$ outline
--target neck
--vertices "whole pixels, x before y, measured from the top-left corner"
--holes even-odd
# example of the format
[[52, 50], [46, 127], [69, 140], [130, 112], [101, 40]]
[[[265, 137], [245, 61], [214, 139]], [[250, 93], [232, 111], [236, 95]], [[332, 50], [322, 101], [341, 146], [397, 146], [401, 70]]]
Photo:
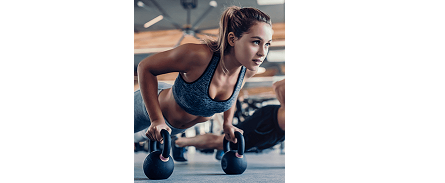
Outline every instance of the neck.
[[[222, 64], [220, 61], [221, 70], [227, 75], [231, 75], [235, 73], [242, 66], [236, 59], [233, 54], [229, 53], [229, 54], [224, 55], [224, 59], [221, 61], [225, 62]], [[224, 68], [225, 65], [225, 70]]]

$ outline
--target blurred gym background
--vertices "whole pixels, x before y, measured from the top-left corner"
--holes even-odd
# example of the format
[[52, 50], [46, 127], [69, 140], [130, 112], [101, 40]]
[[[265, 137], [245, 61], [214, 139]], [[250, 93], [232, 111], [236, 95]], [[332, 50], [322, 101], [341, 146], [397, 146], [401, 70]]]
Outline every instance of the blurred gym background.
[[[272, 43], [268, 55], [263, 63], [260, 67], [259, 73], [247, 80], [245, 85], [239, 95], [238, 107], [234, 120], [234, 124], [241, 122], [258, 108], [265, 105], [272, 104], [280, 104], [275, 98], [275, 94], [272, 88], [272, 83], [285, 78], [285, 8], [284, 0], [244, 0], [240, 1], [230, 0], [134, 0], [134, 90], [139, 89], [137, 78], [137, 67], [140, 61], [146, 57], [156, 53], [164, 51], [186, 43], [202, 43], [202, 39], [215, 39], [218, 33], [219, 21], [221, 14], [227, 7], [235, 5], [242, 7], [254, 7], [259, 9], [271, 16], [274, 33], [272, 39]], [[220, 133], [222, 130], [222, 114], [216, 114], [210, 121], [196, 125], [195, 128], [191, 128], [186, 131], [187, 136], [193, 136], [197, 134], [210, 133]], [[160, 82], [173, 83], [179, 73], [168, 73], [157, 77]], [[279, 150], [281, 154], [284, 154], [284, 142], [271, 149]], [[195, 148], [188, 148], [189, 153], [195, 152]]]

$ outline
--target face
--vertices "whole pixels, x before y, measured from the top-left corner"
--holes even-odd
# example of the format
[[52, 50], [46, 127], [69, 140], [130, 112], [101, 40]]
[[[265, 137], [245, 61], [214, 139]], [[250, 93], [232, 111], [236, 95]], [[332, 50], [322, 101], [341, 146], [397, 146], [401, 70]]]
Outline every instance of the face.
[[259, 22], [252, 26], [249, 32], [244, 33], [239, 39], [233, 36], [233, 41], [230, 43], [233, 47], [233, 52], [235, 57], [237, 61], [248, 69], [253, 71], [257, 71], [259, 67], [266, 57], [267, 55], [272, 38], [273, 31], [270, 25], [263, 22]]

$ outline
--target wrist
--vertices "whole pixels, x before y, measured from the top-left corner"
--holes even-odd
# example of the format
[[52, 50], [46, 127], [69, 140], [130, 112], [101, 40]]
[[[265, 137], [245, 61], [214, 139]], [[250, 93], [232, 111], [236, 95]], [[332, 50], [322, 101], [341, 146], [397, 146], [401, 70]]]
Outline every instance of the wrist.
[[223, 129], [229, 129], [233, 127], [233, 125], [231, 124], [223, 124]]
[[156, 125], [166, 124], [164, 120], [155, 120], [151, 121], [151, 124]]

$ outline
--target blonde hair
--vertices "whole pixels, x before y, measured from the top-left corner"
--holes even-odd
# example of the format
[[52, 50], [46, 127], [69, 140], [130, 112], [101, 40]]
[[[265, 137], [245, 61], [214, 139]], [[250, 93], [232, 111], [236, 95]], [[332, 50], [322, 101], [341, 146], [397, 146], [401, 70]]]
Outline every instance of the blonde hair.
[[260, 10], [255, 8], [241, 8], [237, 6], [231, 6], [226, 9], [222, 14], [219, 24], [219, 34], [217, 40], [212, 40], [206, 39], [205, 42], [213, 52], [220, 52], [220, 58], [224, 73], [229, 72], [225, 66], [223, 58], [224, 58], [224, 54], [228, 53], [230, 50], [230, 46], [228, 43], [227, 37], [230, 32], [233, 32], [237, 38], [240, 38], [244, 33], [249, 31], [252, 26], [259, 22], [263, 22], [268, 24], [272, 26], [272, 24], [269, 16]]

